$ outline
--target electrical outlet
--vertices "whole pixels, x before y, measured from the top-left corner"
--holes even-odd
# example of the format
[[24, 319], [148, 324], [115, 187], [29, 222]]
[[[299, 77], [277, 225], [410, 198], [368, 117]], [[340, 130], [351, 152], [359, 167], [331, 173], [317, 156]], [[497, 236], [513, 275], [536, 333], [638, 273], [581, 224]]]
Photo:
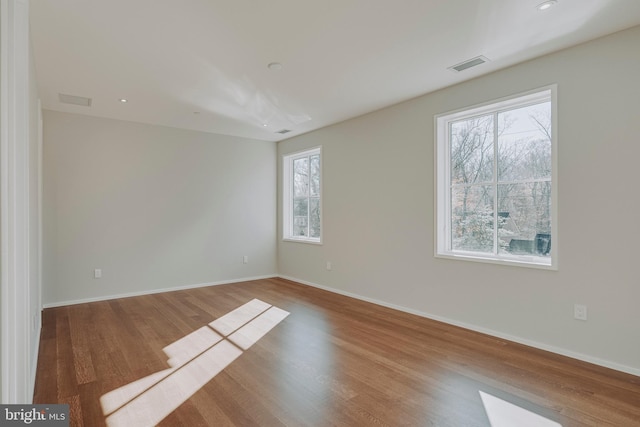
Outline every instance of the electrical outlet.
[[96, 279], [100, 279], [102, 276], [102, 270], [100, 269], [95, 269], [94, 272], [94, 278]]
[[244, 257], [243, 255], [243, 264], [248, 264], [249, 260], [249, 258], [246, 254]]
[[326, 269], [328, 270], [332, 270], [332, 263], [329, 261], [327, 261], [326, 264]]
[[587, 305], [575, 304], [574, 307], [574, 318], [578, 320], [581, 320], [586, 321], [587, 319]]

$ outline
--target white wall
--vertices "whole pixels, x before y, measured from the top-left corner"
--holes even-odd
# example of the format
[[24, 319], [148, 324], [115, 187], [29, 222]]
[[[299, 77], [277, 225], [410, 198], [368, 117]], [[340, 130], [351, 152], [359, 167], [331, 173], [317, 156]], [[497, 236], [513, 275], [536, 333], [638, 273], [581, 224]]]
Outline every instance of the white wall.
[[[540, 58], [373, 113], [278, 143], [279, 165], [283, 154], [318, 145], [323, 147], [324, 244], [320, 246], [281, 241], [281, 228], [278, 234], [278, 268], [281, 275], [413, 311], [640, 375], [640, 277], [636, 268], [640, 238], [640, 207], [638, 171], [640, 124], [640, 26], [630, 30]], [[554, 241], [559, 250], [559, 271], [549, 271], [434, 258], [434, 115], [555, 83], [558, 87], [559, 236]], [[573, 303], [587, 304], [590, 318], [585, 322], [573, 320]], [[326, 261], [332, 261], [332, 271], [325, 270]]]
[[[138, 294], [173, 288], [276, 275], [276, 144], [226, 136], [49, 111], [44, 112], [44, 274], [43, 299], [46, 306], [130, 294]], [[102, 268], [102, 279], [93, 278], [95, 268]], [[244, 255], [249, 256], [249, 263], [243, 264]]]
[[28, 17], [29, 2], [25, 0], [1, 0], [0, 92], [0, 140], [1, 152], [0, 159], [1, 229], [0, 234], [1, 248], [1, 341], [1, 403], [28, 403], [32, 401], [40, 328], [40, 261], [39, 244], [41, 233], [39, 224], [40, 202], [39, 190], [40, 182], [39, 155], [39, 107], [34, 64], [30, 47]]

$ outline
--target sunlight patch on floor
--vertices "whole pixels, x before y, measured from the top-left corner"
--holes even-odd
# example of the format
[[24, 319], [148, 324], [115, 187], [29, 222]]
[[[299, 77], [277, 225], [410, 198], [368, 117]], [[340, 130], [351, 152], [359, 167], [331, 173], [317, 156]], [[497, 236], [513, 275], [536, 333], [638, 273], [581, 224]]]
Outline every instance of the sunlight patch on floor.
[[172, 412], [218, 374], [286, 317], [290, 313], [255, 299], [167, 346], [162, 350], [168, 355], [168, 363], [172, 368], [155, 373], [105, 394], [100, 399], [107, 425], [111, 427], [140, 426], [154, 426]]
[[484, 392], [479, 391], [486, 412], [492, 427], [562, 427], [562, 425], [556, 422], [506, 401]]

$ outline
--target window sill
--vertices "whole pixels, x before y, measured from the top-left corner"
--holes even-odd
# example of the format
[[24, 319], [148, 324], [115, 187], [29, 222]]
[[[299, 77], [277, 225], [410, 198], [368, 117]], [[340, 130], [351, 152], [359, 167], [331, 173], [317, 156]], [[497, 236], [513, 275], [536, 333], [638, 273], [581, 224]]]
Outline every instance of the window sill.
[[289, 238], [285, 238], [284, 237], [283, 242], [287, 242], [302, 243], [316, 245], [322, 245], [322, 241], [320, 240], [313, 240], [301, 239]]
[[556, 271], [558, 270], [557, 263], [554, 263], [552, 259], [532, 256], [513, 258], [504, 257], [500, 258], [494, 257], [486, 257], [476, 254], [448, 253], [444, 254], [436, 253], [435, 258], [487, 263], [517, 267], [531, 268]]

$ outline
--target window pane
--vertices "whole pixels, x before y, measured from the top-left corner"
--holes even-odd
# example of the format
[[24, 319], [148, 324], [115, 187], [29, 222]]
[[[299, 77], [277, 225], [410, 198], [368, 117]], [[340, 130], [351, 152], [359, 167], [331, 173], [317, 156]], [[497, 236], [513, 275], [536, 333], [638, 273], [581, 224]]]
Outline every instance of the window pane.
[[310, 196], [318, 196], [320, 193], [320, 155], [314, 155], [310, 157]]
[[493, 143], [494, 133], [494, 115], [488, 115], [469, 119], [452, 123], [450, 130], [451, 152], [451, 184], [471, 184], [492, 181], [494, 149]]
[[451, 200], [452, 204], [451, 208], [452, 216], [451, 226], [452, 230], [452, 250], [483, 252], [493, 253], [494, 228], [493, 209], [493, 198], [490, 186], [458, 186], [452, 188]]
[[304, 236], [308, 236], [308, 201], [307, 197], [302, 199], [294, 199], [293, 214], [293, 237]]
[[310, 237], [319, 238], [320, 236], [320, 202], [319, 198], [309, 198], [309, 208], [310, 212], [309, 221], [309, 229]]
[[550, 102], [544, 103], [507, 111], [498, 114], [499, 131], [498, 144], [498, 180], [503, 181], [513, 181], [551, 178], [551, 119]]
[[294, 197], [306, 196], [308, 195], [309, 177], [309, 160], [306, 156], [305, 158], [296, 159], [293, 163], [294, 172]]
[[294, 215], [295, 217], [302, 216], [307, 217], [308, 211], [308, 199], [304, 198], [300, 199], [294, 199]]
[[531, 254], [545, 256], [549, 256], [551, 241], [551, 182], [535, 182], [534, 183], [499, 185], [498, 190], [499, 222], [499, 253], [524, 254]]
[[308, 236], [307, 235], [307, 218], [305, 217], [295, 217], [294, 220], [293, 235], [292, 237]]

